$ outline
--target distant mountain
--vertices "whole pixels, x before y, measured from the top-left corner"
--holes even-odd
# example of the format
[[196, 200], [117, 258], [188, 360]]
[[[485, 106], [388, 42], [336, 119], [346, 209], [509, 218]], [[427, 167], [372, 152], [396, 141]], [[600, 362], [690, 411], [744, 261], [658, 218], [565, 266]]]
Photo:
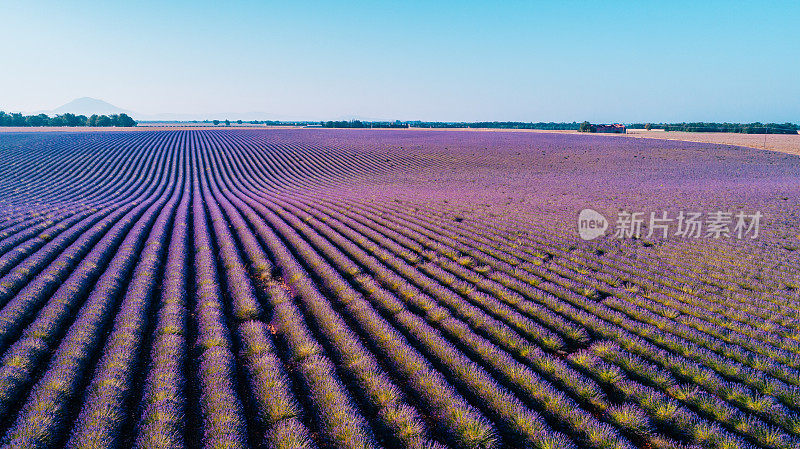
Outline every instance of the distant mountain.
[[[64, 105], [54, 109], [29, 112], [29, 114], [38, 114], [42, 113], [53, 116], [69, 113], [88, 116], [95, 114], [100, 115], [108, 115], [124, 113], [139, 121], [167, 122], [174, 121], [199, 121], [216, 119], [223, 121], [227, 119], [233, 121], [239, 120], [248, 121], [256, 120], [297, 121], [321, 121], [317, 118], [293, 116], [262, 112], [232, 112], [210, 113], [140, 113], [120, 108], [103, 100], [89, 97], [83, 97], [74, 100]], [[352, 120], [356, 119], [374, 121], [371, 119], [359, 118], [355, 116], [349, 116], [345, 118], [340, 118], [336, 120]]]
[[44, 111], [49, 115], [58, 115], [68, 113], [72, 113], [78, 115], [90, 116], [94, 114], [101, 115], [107, 115], [125, 113], [130, 115], [132, 112], [120, 108], [102, 100], [88, 97], [83, 97], [74, 100], [64, 105], [50, 111]]

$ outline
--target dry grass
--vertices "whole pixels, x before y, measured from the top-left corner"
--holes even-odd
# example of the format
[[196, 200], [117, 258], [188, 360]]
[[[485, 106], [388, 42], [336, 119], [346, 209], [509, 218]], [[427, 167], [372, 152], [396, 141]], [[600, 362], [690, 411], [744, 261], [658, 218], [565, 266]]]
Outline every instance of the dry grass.
[[766, 135], [730, 133], [670, 132], [646, 131], [633, 134], [626, 134], [627, 137], [642, 138], [651, 138], [686, 141], [732, 145], [770, 150], [780, 152], [796, 155], [800, 155], [800, 134], [770, 134]]

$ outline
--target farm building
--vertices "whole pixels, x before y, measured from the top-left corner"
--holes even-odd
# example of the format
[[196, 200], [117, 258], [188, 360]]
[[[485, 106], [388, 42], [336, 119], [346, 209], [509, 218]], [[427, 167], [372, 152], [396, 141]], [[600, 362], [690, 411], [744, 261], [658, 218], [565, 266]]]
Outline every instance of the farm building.
[[599, 124], [597, 125], [591, 125], [591, 132], [596, 133], [626, 133], [626, 127], [621, 124]]

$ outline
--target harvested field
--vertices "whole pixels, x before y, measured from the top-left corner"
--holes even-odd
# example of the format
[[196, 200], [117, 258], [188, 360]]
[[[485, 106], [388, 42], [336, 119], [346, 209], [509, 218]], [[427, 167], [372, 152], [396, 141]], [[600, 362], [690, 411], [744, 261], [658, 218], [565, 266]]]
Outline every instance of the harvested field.
[[628, 137], [635, 137], [676, 140], [739, 146], [776, 151], [789, 154], [800, 155], [800, 134], [751, 134], [729, 133], [683, 132], [672, 131], [668, 132], [642, 131], [637, 130], [636, 134], [627, 134]]

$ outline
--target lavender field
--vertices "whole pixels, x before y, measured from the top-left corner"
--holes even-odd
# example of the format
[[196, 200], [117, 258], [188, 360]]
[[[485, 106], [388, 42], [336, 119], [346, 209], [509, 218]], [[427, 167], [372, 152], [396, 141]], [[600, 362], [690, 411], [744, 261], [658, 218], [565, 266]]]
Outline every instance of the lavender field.
[[[722, 145], [620, 137], [517, 132], [261, 129], [218, 129], [111, 132], [0, 133], [0, 448], [597, 448], [800, 448], [800, 156]], [[628, 212], [643, 213], [641, 235], [615, 235], [614, 226], [594, 241], [579, 238], [577, 215], [589, 207], [613, 222]], [[652, 227], [651, 213], [672, 218], [688, 212], [732, 214], [728, 232], [712, 233], [709, 220], [695, 237]], [[736, 215], [761, 217], [758, 229], [735, 229]]]

